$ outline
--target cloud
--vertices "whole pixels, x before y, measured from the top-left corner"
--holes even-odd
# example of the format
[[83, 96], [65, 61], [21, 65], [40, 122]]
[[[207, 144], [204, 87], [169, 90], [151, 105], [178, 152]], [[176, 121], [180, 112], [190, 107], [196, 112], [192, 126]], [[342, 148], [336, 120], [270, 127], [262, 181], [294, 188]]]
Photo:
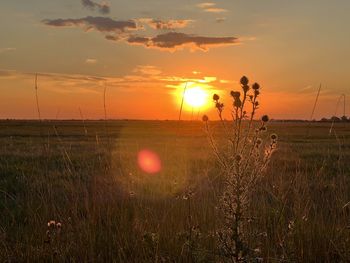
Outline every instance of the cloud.
[[77, 92], [86, 93], [87, 89], [94, 90], [98, 90], [106, 84], [110, 87], [126, 89], [133, 88], [150, 88], [156, 85], [160, 85], [164, 87], [171, 85], [177, 85], [187, 83], [196, 83], [216, 86], [216, 88], [220, 89], [220, 79], [216, 77], [202, 75], [198, 71], [195, 78], [172, 75], [169, 75], [163, 72], [158, 67], [150, 65], [139, 65], [129, 74], [118, 77], [99, 76], [75, 74], [65, 74], [45, 72], [24, 72], [12, 70], [0, 70], [0, 79], [19, 79], [26, 80], [33, 84], [36, 73], [38, 77], [39, 88], [41, 88], [59, 92]]
[[224, 17], [220, 17], [222, 18], [216, 18], [216, 22], [219, 23], [225, 22], [226, 20], [226, 18]]
[[97, 59], [91, 58], [89, 58], [85, 60], [85, 63], [88, 64], [96, 64], [97, 63]]
[[203, 2], [205, 3], [201, 3], [196, 6], [198, 7], [204, 11], [204, 12], [217, 13], [221, 13], [229, 11], [227, 10], [222, 8], [218, 8], [216, 5], [216, 3], [208, 2]]
[[234, 37], [209, 37], [193, 35], [185, 34], [186, 33], [168, 32], [170, 33], [161, 34], [154, 37], [144, 37], [132, 36], [126, 40], [130, 44], [143, 45], [149, 48], [155, 48], [173, 50], [187, 46], [189, 46], [193, 49], [208, 50], [210, 47], [228, 45], [233, 45], [238, 43], [238, 38]]
[[6, 48], [0, 48], [0, 54], [8, 52], [15, 51], [16, 49], [17, 48], [8, 47]]
[[86, 31], [94, 29], [100, 32], [115, 32], [120, 33], [125, 32], [129, 30], [134, 30], [138, 29], [136, 22], [132, 20], [125, 20], [127, 21], [119, 20], [114, 20], [110, 18], [106, 17], [97, 17], [87, 16], [87, 17], [76, 19], [48, 19], [42, 20], [42, 23], [49, 26], [56, 27], [75, 27], [73, 26], [83, 27]]
[[129, 20], [116, 20], [106, 17], [95, 17], [89, 16], [84, 18], [72, 19], [47, 19], [42, 21], [43, 24], [54, 27], [78, 27], [82, 28], [86, 31], [95, 30], [105, 34], [105, 39], [116, 42], [121, 41], [125, 41], [131, 45], [142, 45], [148, 48], [156, 48], [164, 50], [173, 51], [187, 47], [189, 47], [193, 50], [207, 50], [211, 47], [233, 45], [239, 43], [238, 38], [234, 37], [219, 37], [199, 36], [190, 34], [175, 32], [171, 32], [155, 35], [157, 36], [140, 36], [132, 33], [132, 31], [137, 31], [145, 28], [139, 22], [145, 22], [152, 27], [156, 29], [172, 29], [185, 27], [193, 20], [172, 20], [164, 21], [151, 19]]
[[140, 65], [136, 67], [133, 72], [138, 73], [145, 75], [159, 75], [163, 72], [160, 69], [154, 66], [146, 65]]
[[142, 18], [138, 20], [142, 23], [144, 23], [151, 27], [151, 28], [159, 30], [169, 30], [174, 29], [183, 28], [187, 27], [189, 23], [193, 22], [193, 20], [184, 19], [182, 20], [161, 20], [149, 18]]
[[98, 9], [98, 11], [102, 14], [106, 14], [110, 13], [110, 6], [105, 2], [99, 3], [89, 0], [83, 0], [81, 1], [83, 5], [83, 6], [88, 8], [92, 10]]

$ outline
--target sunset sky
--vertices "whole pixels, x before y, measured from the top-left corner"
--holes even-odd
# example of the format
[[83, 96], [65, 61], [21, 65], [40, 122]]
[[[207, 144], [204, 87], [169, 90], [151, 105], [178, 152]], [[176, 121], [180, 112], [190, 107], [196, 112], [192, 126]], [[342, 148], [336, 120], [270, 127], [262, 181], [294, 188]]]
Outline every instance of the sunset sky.
[[[1, 0], [0, 5], [0, 118], [38, 119], [34, 87], [35, 73], [38, 73], [38, 96], [42, 118], [61, 119], [69, 118], [80, 119], [82, 114], [84, 118], [98, 119], [104, 116], [103, 95], [106, 88], [106, 104], [108, 118], [148, 119], [178, 119], [182, 91], [186, 82], [190, 87], [199, 87], [208, 94], [208, 103], [202, 107], [193, 109], [195, 116], [206, 112], [210, 118], [215, 118], [211, 97], [213, 93], [219, 93], [229, 107], [229, 91], [239, 89], [238, 81], [243, 74], [253, 82], [258, 81], [262, 87], [262, 94], [260, 114], [269, 114], [272, 118], [281, 119], [309, 118], [319, 85], [323, 83], [315, 118], [334, 116], [337, 101], [341, 94], [350, 95], [350, 31], [349, 0], [246, 0], [218, 0], [214, 1], [176, 0], [30, 0]], [[183, 119], [193, 118], [191, 106], [185, 105]], [[339, 108], [338, 115], [343, 115]], [[347, 105], [347, 116], [350, 111]]]

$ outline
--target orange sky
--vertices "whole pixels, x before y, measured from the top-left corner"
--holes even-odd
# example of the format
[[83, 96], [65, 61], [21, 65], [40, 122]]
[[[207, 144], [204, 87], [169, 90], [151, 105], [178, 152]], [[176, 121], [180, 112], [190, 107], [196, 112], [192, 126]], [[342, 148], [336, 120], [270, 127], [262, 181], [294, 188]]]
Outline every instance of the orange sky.
[[[194, 119], [206, 112], [210, 118], [217, 118], [211, 99], [213, 93], [220, 94], [229, 109], [229, 91], [239, 89], [238, 81], [242, 75], [248, 76], [252, 82], [258, 81], [262, 87], [260, 114], [269, 114], [272, 118], [309, 119], [319, 85], [323, 83], [321, 93], [314, 118], [328, 117], [334, 114], [339, 95], [348, 93], [350, 85], [349, 67], [347, 62], [350, 57], [350, 35], [341, 30], [350, 20], [345, 10], [350, 10], [349, 1], [338, 0], [331, 4], [325, 0], [296, 1], [286, 3], [277, 0], [242, 2], [225, 0], [209, 2], [183, 0], [177, 1], [166, 0], [161, 2], [150, 0], [146, 7], [141, 0], [133, 0], [126, 3], [93, 1], [51, 1], [37, 0], [31, 3], [7, 2], [0, 3], [0, 33], [4, 37], [0, 43], [0, 118], [34, 119], [38, 117], [35, 98], [34, 77], [38, 72], [38, 92], [40, 109], [43, 119], [81, 119], [80, 112], [88, 119], [104, 118], [103, 97], [105, 86], [108, 118], [143, 119], [178, 119], [182, 91], [186, 82], [193, 86], [199, 86], [208, 93], [207, 107], [193, 108], [185, 105], [183, 119]], [[333, 14], [332, 19], [327, 19], [329, 12]], [[338, 111], [338, 115], [342, 115], [342, 107]]]

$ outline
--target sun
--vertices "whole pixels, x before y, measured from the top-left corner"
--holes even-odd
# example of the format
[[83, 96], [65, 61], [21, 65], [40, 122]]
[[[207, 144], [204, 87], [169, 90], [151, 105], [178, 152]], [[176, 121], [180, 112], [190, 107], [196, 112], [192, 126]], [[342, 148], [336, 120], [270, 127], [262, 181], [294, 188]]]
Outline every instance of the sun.
[[186, 90], [184, 96], [184, 100], [186, 104], [194, 108], [198, 108], [203, 106], [207, 103], [208, 99], [208, 94], [206, 91], [199, 87], [194, 87]]

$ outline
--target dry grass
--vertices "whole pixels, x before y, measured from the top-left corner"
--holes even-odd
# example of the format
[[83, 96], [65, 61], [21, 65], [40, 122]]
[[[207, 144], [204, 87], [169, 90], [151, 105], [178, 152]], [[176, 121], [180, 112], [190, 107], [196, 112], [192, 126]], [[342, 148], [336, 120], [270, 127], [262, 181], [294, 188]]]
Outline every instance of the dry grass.
[[[0, 204], [0, 262], [37, 262], [41, 261], [100, 262], [222, 262], [217, 250], [216, 232], [220, 226], [220, 212], [216, 209], [223, 184], [223, 178], [206, 141], [206, 137], [201, 123], [182, 123], [182, 131], [178, 131], [176, 122], [117, 121], [108, 123], [109, 141], [106, 136], [104, 122], [50, 122], [31, 122], [1, 121], [0, 126]], [[350, 170], [348, 162], [350, 155], [350, 127], [335, 123], [338, 139], [328, 135], [329, 124], [314, 124], [310, 125], [310, 135], [306, 136], [307, 124], [297, 123], [271, 123], [269, 128], [279, 135], [279, 149], [271, 161], [267, 174], [255, 187], [251, 209], [254, 220], [250, 226], [251, 244], [259, 256], [268, 262], [346, 262], [350, 260], [350, 221], [350, 206], [346, 205], [350, 200]], [[142, 173], [137, 167], [135, 162], [137, 151], [144, 148], [151, 148], [161, 156], [163, 168], [160, 174], [151, 176]], [[63, 224], [59, 233], [51, 232], [51, 240], [47, 240], [47, 224], [51, 219]], [[214, 124], [214, 129], [221, 129], [219, 123]]]

